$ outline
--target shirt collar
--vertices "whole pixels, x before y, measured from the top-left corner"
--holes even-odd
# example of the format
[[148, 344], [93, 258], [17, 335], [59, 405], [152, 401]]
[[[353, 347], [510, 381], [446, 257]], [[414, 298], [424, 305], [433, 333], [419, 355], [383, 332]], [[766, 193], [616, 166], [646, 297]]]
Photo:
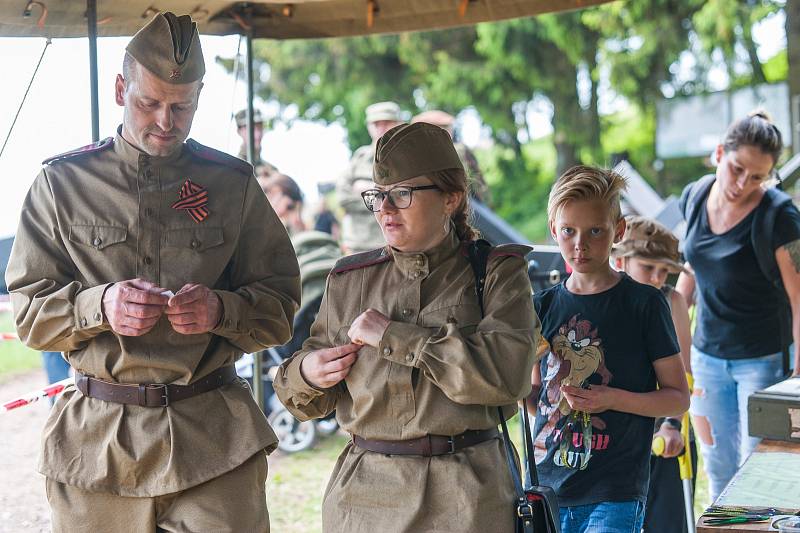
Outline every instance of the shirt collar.
[[423, 252], [404, 252], [388, 247], [392, 255], [397, 268], [408, 278], [413, 280], [425, 278], [437, 267], [456, 253], [460, 247], [460, 242], [452, 226], [447, 236], [438, 244], [432, 248]]
[[122, 125], [119, 125], [115, 136], [114, 147], [115, 152], [125, 161], [138, 166], [143, 164], [155, 166], [156, 167], [170, 164], [175, 162], [183, 155], [184, 149], [182, 144], [180, 149], [166, 156], [152, 156], [140, 150], [126, 140], [122, 135]]

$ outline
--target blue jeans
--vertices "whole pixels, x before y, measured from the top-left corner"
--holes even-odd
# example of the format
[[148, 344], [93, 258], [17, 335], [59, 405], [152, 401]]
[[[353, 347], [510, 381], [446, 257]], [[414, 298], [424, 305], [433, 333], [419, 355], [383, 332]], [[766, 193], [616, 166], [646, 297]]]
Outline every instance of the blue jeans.
[[560, 508], [561, 533], [640, 533], [643, 525], [644, 515], [644, 506], [642, 502], [636, 501], [627, 501], [623, 502], [607, 502]]
[[714, 501], [734, 475], [740, 465], [753, 450], [761, 439], [748, 436], [747, 404], [749, 395], [755, 391], [761, 390], [778, 382], [782, 377], [782, 352], [760, 357], [730, 360], [722, 359], [703, 352], [692, 346], [691, 351], [691, 362], [694, 379], [694, 389], [691, 400], [691, 414], [695, 417], [704, 417], [710, 427], [710, 439], [699, 423], [695, 422], [697, 441], [700, 445], [706, 472], [708, 476], [710, 498]]
[[[43, 366], [47, 376], [48, 384], [51, 384], [69, 377], [70, 366], [62, 356], [62, 352], [42, 352]], [[51, 405], [54, 403], [55, 397], [50, 397], [49, 401]]]

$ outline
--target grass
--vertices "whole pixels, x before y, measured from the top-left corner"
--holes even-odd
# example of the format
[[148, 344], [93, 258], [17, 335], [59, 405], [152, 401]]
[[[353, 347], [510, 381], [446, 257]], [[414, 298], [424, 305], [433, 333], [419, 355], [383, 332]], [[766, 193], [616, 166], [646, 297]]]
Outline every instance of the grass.
[[[347, 436], [337, 435], [322, 439], [312, 450], [289, 455], [281, 454], [277, 452], [270, 457], [270, 471], [267, 483], [267, 497], [272, 530], [289, 533], [321, 533], [321, 504], [323, 493], [338, 456], [347, 442]], [[695, 499], [695, 517], [698, 518], [708, 504], [708, 486], [707, 479], [703, 470], [701, 457], [698, 464], [698, 472]], [[521, 437], [519, 416], [509, 421], [509, 431], [517, 449], [521, 450]]]
[[270, 457], [267, 487], [267, 497], [271, 526], [271, 530], [289, 533], [321, 533], [321, 506], [323, 493], [338, 456], [349, 440], [346, 436], [338, 434], [321, 439], [312, 450], [286, 455], [276, 452]]
[[[0, 379], [4, 380], [15, 373], [22, 372], [41, 367], [41, 357], [40, 352], [28, 348], [17, 340], [0, 340]], [[0, 312], [0, 332], [14, 332], [13, 320], [10, 311]]]

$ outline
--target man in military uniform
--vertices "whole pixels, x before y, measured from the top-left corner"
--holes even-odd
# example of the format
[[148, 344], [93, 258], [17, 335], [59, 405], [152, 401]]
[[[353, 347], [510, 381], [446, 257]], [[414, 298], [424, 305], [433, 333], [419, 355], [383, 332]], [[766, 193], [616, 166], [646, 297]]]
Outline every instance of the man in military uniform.
[[373, 216], [365, 207], [360, 194], [373, 186], [372, 177], [372, 170], [375, 152], [375, 146], [379, 138], [387, 131], [402, 122], [398, 104], [391, 102], [380, 102], [367, 106], [366, 117], [367, 128], [373, 143], [358, 148], [354, 153], [347, 168], [337, 181], [337, 199], [344, 212], [342, 223], [342, 245], [347, 254], [371, 250], [383, 246], [385, 242], [381, 231]]
[[[261, 154], [262, 149], [261, 144], [263, 136], [263, 120], [259, 110], [254, 109], [253, 121], [254, 123], [254, 144], [255, 148], [253, 165], [257, 176], [262, 177], [270, 177], [271, 175], [279, 173], [277, 167], [262, 159]], [[238, 157], [244, 160], [248, 160], [247, 109], [242, 109], [234, 115], [237, 128], [237, 132], [242, 141]]]
[[254, 178], [250, 164], [186, 139], [196, 110], [205, 67], [196, 26], [188, 16], [160, 13], [131, 39], [115, 89], [116, 102], [124, 108], [123, 123], [116, 136], [46, 161], [27, 196], [6, 275], [20, 338], [34, 349], [63, 351], [76, 373], [76, 387], [68, 389], [57, 401], [44, 429], [39, 471], [45, 475], [54, 531], [227, 531], [268, 532], [269, 526], [265, 495], [266, 457], [278, 441], [232, 364], [242, 354], [285, 342], [291, 335], [291, 323], [300, 298], [298, 265], [285, 232]]
[[[471, 195], [476, 199], [485, 204], [489, 205], [490, 201], [490, 192], [487, 184], [479, 166], [477, 159], [472, 151], [463, 143], [454, 139], [454, 146], [467, 174], [469, 182]], [[455, 117], [441, 110], [430, 110], [420, 113], [412, 118], [411, 123], [422, 122], [426, 122], [440, 127], [444, 129], [454, 138], [454, 127]]]

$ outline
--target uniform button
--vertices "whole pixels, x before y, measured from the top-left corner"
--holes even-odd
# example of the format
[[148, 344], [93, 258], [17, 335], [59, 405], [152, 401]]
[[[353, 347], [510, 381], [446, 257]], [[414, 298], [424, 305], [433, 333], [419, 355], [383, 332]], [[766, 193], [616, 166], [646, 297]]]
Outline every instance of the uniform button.
[[422, 267], [424, 264], [424, 260], [422, 258], [418, 258], [416, 262], [416, 264], [418, 267]]
[[411, 309], [410, 309], [407, 308], [402, 310], [402, 314], [407, 317], [411, 315], [412, 313]]
[[99, 237], [95, 237], [92, 242], [93, 246], [98, 247], [102, 244], [102, 239]]
[[148, 256], [145, 256], [143, 259], [144, 264], [147, 265], [151, 265], [152, 263], [152, 258]]
[[421, 272], [419, 271], [414, 271], [412, 277], [415, 279], [419, 278], [421, 274]]
[[94, 319], [97, 321], [100, 321], [102, 318], [101, 312], [100, 314], [99, 312], [94, 315]]
[[391, 348], [389, 347], [384, 347], [382, 352], [384, 356], [387, 356], [391, 354], [392, 352]]
[[200, 246], [200, 241], [196, 240], [198, 239], [193, 239], [190, 244], [191, 248], [196, 249]]
[[405, 356], [405, 360], [408, 362], [412, 362], [414, 358], [414, 354], [412, 353], [410, 353]]
[[83, 317], [80, 322], [82, 327], [86, 327], [88, 323], [87, 319], [84, 317]]

